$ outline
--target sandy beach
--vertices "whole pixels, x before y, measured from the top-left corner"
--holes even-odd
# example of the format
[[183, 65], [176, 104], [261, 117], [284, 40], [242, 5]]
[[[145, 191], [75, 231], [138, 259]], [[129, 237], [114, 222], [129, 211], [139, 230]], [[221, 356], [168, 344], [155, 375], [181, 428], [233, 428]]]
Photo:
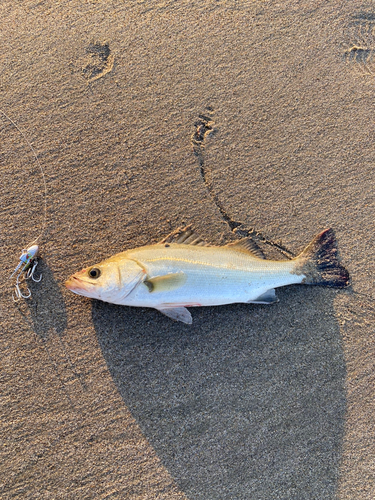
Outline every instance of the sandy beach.
[[[0, 115], [1, 228], [0, 311], [1, 398], [0, 425], [0, 499], [135, 499], [241, 500], [306, 499], [371, 500], [375, 497], [374, 244], [374, 183], [375, 8], [369, 3], [331, 1], [281, 2], [210, 0], [205, 2], [92, 0], [4, 2], [0, 6], [1, 63], [0, 67], [1, 109], [17, 124], [24, 137], [4, 115]], [[279, 288], [277, 305], [236, 305], [191, 309], [193, 325], [178, 324], [154, 310], [111, 305], [71, 294], [63, 284], [72, 273], [126, 249], [158, 241], [173, 230], [189, 223], [207, 240], [219, 245], [254, 232], [296, 254], [322, 229], [334, 227], [343, 264], [350, 272], [351, 286], [344, 290], [302, 286]], [[30, 284], [31, 299], [14, 302], [12, 273], [23, 248], [39, 236], [42, 282]], [[43, 215], [45, 199], [41, 172], [27, 141], [34, 147], [47, 180], [46, 221]]]

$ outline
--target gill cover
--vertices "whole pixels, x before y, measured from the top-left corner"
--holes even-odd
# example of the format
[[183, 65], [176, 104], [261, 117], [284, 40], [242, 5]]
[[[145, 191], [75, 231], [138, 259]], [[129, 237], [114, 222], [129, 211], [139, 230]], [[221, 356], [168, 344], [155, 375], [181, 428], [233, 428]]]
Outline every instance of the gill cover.
[[[93, 267], [100, 271], [100, 275], [97, 279], [100, 289], [100, 296], [96, 298], [106, 301], [113, 302], [120, 302], [145, 278], [145, 271], [136, 261], [126, 258], [118, 258], [118, 256], [114, 256]], [[88, 274], [90, 274], [90, 269], [88, 269]]]
[[119, 254], [74, 274], [69, 279], [66, 283], [66, 287], [75, 293], [91, 298], [99, 299], [107, 302], [120, 303], [135, 287], [139, 283], [145, 278], [145, 272], [143, 268], [133, 260], [125, 258], [118, 258]]

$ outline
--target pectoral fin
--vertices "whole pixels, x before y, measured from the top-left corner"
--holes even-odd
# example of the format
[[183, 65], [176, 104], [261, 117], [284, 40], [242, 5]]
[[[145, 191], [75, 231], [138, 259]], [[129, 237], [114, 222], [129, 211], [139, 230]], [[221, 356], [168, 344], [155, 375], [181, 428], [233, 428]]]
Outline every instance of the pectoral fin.
[[247, 302], [249, 303], [268, 304], [278, 302], [278, 300], [276, 296], [275, 289], [270, 289], [258, 297], [254, 300], [251, 300]]
[[174, 308], [162, 308], [158, 309], [160, 312], [172, 319], [176, 321], [179, 321], [188, 324], [192, 324], [192, 317], [189, 311], [184, 307], [178, 307]]
[[182, 272], [177, 273], [172, 273], [164, 275], [151, 278], [147, 278], [144, 283], [148, 288], [150, 293], [161, 292], [168, 292], [176, 289], [181, 287], [186, 281], [186, 274]]

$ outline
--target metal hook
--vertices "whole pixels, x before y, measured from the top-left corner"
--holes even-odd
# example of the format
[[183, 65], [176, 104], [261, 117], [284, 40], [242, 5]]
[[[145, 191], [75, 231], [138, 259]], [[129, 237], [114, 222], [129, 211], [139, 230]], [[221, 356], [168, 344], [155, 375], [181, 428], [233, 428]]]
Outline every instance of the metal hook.
[[12, 295], [13, 301], [16, 302], [22, 298], [26, 299], [31, 297], [31, 292], [27, 286], [26, 289], [28, 293], [29, 294], [25, 295], [23, 294], [20, 288], [20, 283], [19, 279], [22, 273], [22, 270], [17, 276], [15, 287], [15, 293], [17, 298], [15, 299], [13, 293]]
[[37, 283], [38, 283], [42, 280], [42, 276], [44, 275], [40, 274], [39, 279], [36, 279], [32, 276], [31, 276], [33, 281]]
[[36, 259], [30, 261], [30, 264], [32, 264], [32, 267], [27, 270], [25, 277], [26, 280], [31, 278], [34, 282], [40, 282], [42, 278], [42, 274], [40, 274], [39, 279], [34, 278], [34, 273], [36, 268], [38, 264], [38, 260]]

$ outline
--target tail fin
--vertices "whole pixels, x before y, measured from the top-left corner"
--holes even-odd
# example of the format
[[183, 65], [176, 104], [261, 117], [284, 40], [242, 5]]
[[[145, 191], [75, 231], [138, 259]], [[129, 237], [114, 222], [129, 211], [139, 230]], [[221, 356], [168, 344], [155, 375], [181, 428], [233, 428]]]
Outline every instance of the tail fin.
[[337, 256], [337, 245], [333, 229], [326, 229], [315, 237], [313, 240], [296, 259], [301, 262], [300, 270], [306, 277], [303, 282], [307, 284], [320, 285], [331, 287], [344, 287], [348, 286], [350, 280], [348, 271], [339, 262]]

